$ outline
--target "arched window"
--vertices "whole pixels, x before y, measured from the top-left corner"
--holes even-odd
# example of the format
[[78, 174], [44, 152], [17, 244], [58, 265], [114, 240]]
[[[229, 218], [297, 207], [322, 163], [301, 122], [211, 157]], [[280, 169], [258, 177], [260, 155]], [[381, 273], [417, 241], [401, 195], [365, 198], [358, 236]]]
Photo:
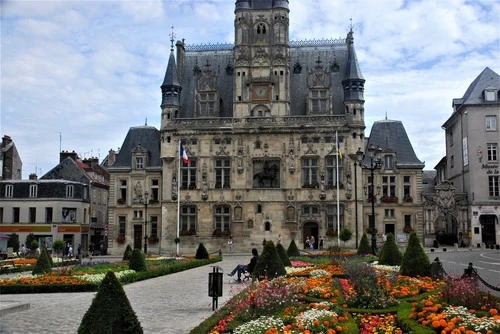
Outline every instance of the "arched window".
[[266, 27], [264, 23], [261, 23], [257, 24], [257, 34], [266, 34]]
[[271, 229], [271, 223], [268, 221], [266, 221], [265, 224], [265, 231], [270, 231]]

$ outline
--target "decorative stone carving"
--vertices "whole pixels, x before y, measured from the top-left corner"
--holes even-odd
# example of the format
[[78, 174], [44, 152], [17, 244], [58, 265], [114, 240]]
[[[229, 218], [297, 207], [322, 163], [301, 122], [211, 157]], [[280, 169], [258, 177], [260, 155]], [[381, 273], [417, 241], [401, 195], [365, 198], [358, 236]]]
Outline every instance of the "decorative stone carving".
[[177, 200], [178, 192], [177, 194], [178, 189], [177, 184], [177, 179], [174, 175], [172, 178], [172, 188], [171, 192], [172, 196], [172, 200]]
[[207, 174], [207, 167], [206, 163], [203, 163], [202, 170], [202, 178], [201, 193], [201, 197], [203, 200], [207, 200], [208, 198], [208, 193]]

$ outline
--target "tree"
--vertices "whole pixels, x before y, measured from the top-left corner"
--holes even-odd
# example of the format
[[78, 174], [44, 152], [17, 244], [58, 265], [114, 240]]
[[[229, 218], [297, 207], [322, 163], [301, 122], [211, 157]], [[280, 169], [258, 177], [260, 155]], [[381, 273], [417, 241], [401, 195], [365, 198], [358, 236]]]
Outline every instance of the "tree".
[[78, 334], [142, 334], [143, 330], [139, 321], [124, 291], [122, 286], [112, 271], [109, 271], [100, 285], [97, 293], [82, 320], [78, 329]]
[[38, 245], [34, 248], [32, 248], [33, 241], [37, 241], [37, 240], [36, 236], [32, 233], [30, 233], [26, 236], [25, 243], [26, 247], [33, 251], [37, 249], [36, 248], [38, 248]]
[[12, 247], [14, 253], [18, 253], [19, 251], [20, 246], [19, 237], [16, 233], [13, 233], [9, 235], [9, 238], [7, 242], [7, 247]]
[[276, 245], [276, 249], [279, 256], [282, 261], [282, 262], [285, 267], [287, 266], [291, 266], [291, 263], [286, 251], [281, 243], [279, 243]]
[[129, 245], [127, 245], [125, 251], [124, 250], [123, 260], [128, 261], [130, 260], [131, 255], [132, 251], [132, 247]]
[[363, 233], [362, 237], [361, 237], [359, 246], [358, 247], [357, 254], [371, 254], [371, 247], [368, 240], [366, 233]]
[[209, 257], [208, 251], [206, 249], [203, 243], [200, 243], [197, 249], [195, 257], [197, 259], [208, 259]]
[[394, 235], [392, 233], [388, 233], [387, 238], [381, 250], [379, 257], [379, 263], [384, 265], [395, 266], [400, 266], [402, 259], [402, 254], [397, 245], [395, 241]]
[[44, 246], [43, 248], [42, 246], [40, 254], [37, 260], [37, 262], [32, 272], [33, 275], [50, 273], [52, 269], [50, 261], [49, 256]]
[[423, 249], [417, 236], [415, 232], [412, 232], [410, 235], [407, 248], [403, 256], [400, 272], [403, 275], [414, 277], [419, 276], [430, 276], [430, 263], [428, 258]]
[[344, 248], [345, 246], [345, 242], [349, 241], [352, 237], [352, 233], [353, 234], [351, 230], [345, 227], [343, 228], [342, 228], [339, 234], [339, 239], [343, 241], [344, 243]]
[[65, 247], [65, 244], [63, 240], [59, 239], [58, 239], [53, 242], [52, 247], [53, 251], [58, 255], [60, 255], [63, 251]]
[[147, 271], [145, 260], [145, 256], [143, 252], [139, 249], [134, 249], [131, 254], [129, 262], [129, 269], [134, 270], [137, 272], [143, 271]]
[[289, 246], [287, 250], [287, 254], [289, 257], [300, 256], [300, 252], [294, 240], [292, 239]]
[[271, 241], [267, 241], [265, 245], [262, 253], [258, 260], [256, 267], [253, 274], [257, 277], [263, 276], [271, 279], [277, 277], [286, 275], [286, 271], [284, 266], [276, 250], [275, 244]]

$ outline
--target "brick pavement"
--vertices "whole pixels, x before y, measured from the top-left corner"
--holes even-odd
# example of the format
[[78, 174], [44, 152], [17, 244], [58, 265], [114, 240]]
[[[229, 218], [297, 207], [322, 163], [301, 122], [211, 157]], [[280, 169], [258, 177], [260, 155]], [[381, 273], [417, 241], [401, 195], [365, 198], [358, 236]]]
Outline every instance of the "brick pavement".
[[[130, 302], [140, 321], [145, 333], [155, 333], [182, 334], [187, 333], [212, 314], [212, 298], [208, 296], [208, 273], [212, 272], [211, 265], [207, 265], [182, 272], [125, 285], [124, 289]], [[6, 295], [0, 295], [0, 303], [30, 303], [30, 308], [26, 310], [16, 311], [0, 317], [0, 334], [25, 334], [30, 333], [61, 334], [76, 333], [84, 314], [90, 306], [95, 292], [80, 293], [26, 294]], [[232, 254], [223, 256], [223, 261], [212, 265], [222, 266], [224, 275], [223, 297], [219, 297], [219, 308], [235, 293], [246, 284], [232, 284], [230, 278], [225, 275], [239, 263], [248, 263], [251, 254]]]

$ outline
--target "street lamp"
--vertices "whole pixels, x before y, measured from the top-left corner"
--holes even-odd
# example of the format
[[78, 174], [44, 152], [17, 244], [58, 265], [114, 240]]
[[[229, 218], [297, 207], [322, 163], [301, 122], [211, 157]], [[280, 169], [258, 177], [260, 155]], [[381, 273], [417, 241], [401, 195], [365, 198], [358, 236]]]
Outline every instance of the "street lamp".
[[364, 153], [361, 150], [359, 147], [355, 154], [349, 154], [349, 156], [353, 161], [354, 159], [354, 174], [355, 188], [354, 192], [355, 200], [355, 244], [356, 250], [358, 247], [358, 239], [359, 241], [358, 234], [358, 204], [357, 183], [357, 168], [358, 164], [361, 168], [362, 166], [362, 162]]
[[375, 200], [374, 177], [374, 171], [381, 166], [381, 162], [380, 155], [383, 150], [379, 147], [375, 148], [372, 143], [367, 149], [368, 153], [368, 157], [370, 161], [370, 165], [362, 165], [363, 168], [370, 170], [371, 181], [366, 190], [368, 190], [368, 197], [371, 201], [372, 213], [369, 220], [369, 227], [371, 234], [372, 255], [376, 255], [377, 249], [376, 243], [375, 214]]
[[147, 217], [147, 209], [149, 202], [149, 195], [148, 191], [145, 191], [143, 201], [143, 203], [145, 207], [144, 227], [144, 254], [147, 254], [147, 245], [148, 241], [147, 230], [147, 222], [148, 224]]

